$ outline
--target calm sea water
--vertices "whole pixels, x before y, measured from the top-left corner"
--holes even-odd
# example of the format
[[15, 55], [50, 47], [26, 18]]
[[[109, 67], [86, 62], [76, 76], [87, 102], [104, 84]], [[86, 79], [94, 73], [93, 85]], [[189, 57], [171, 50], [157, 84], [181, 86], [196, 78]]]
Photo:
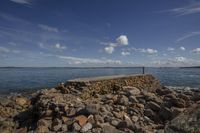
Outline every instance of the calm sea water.
[[[70, 79], [77, 78], [85, 77], [100, 76], [110, 75], [129, 74], [137, 74], [142, 73], [142, 72], [141, 68], [0, 68], [0, 94], [2, 93], [15, 92], [21, 92], [31, 90], [40, 89], [48, 87], [52, 87], [56, 86], [59, 82], [64, 82]], [[152, 74], [162, 82], [162, 84], [166, 86], [181, 87], [185, 88], [186, 87], [195, 88], [199, 89], [200, 87], [200, 69], [198, 68], [185, 68], [187, 69], [179, 68], [146, 68], [146, 73], [148, 73]]]

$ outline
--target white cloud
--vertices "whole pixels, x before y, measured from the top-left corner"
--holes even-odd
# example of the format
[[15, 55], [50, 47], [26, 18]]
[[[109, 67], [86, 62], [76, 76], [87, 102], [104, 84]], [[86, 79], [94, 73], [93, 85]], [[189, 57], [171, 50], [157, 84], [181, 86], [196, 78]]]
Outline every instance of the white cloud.
[[168, 46], [167, 51], [174, 51], [175, 49], [171, 47], [169, 47]]
[[120, 35], [116, 40], [118, 44], [124, 45], [128, 45], [128, 39], [126, 35]]
[[104, 48], [105, 52], [109, 54], [112, 54], [114, 51], [114, 47], [112, 46], [108, 46]]
[[10, 1], [20, 4], [26, 4], [30, 5], [32, 1], [33, 0], [10, 0]]
[[192, 66], [198, 66], [200, 65], [200, 61], [198, 60], [193, 59], [180, 56], [181, 57], [176, 57], [168, 59], [161, 60], [155, 61], [154, 61], [152, 65], [158, 66], [161, 67], [177, 67]]
[[126, 35], [120, 35], [116, 40], [116, 42], [108, 42], [110, 43], [101, 42], [99, 43], [107, 46], [105, 48], [104, 46], [104, 51], [109, 54], [112, 54], [114, 52], [115, 48], [120, 46], [123, 45], [121, 46], [126, 45], [128, 45], [128, 39]]
[[184, 57], [175, 57], [175, 60], [173, 61], [178, 62], [185, 62], [186, 60], [186, 58]]
[[54, 48], [61, 50], [67, 49], [66, 48], [66, 46], [62, 46], [60, 43], [56, 43], [54, 46]]
[[200, 13], [200, 2], [194, 2], [194, 3], [184, 7], [175, 8], [167, 11], [170, 12], [171, 12], [176, 14], [180, 16], [193, 14], [198, 13]]
[[179, 42], [184, 40], [195, 36], [199, 36], [200, 35], [200, 31], [194, 31], [196, 32], [191, 32], [177, 39], [176, 42]]
[[154, 54], [158, 53], [158, 51], [154, 49], [148, 48], [146, 49], [138, 49], [139, 51], [145, 53], [150, 54]]
[[191, 51], [194, 53], [200, 54], [200, 48], [196, 48]]
[[39, 27], [43, 30], [51, 32], [59, 32], [59, 30], [57, 28], [46, 25], [40, 24], [37, 26]]
[[0, 45], [0, 54], [1, 52], [4, 53], [9, 53], [11, 51], [7, 48], [5, 47], [1, 47]]
[[119, 65], [123, 63], [119, 60], [102, 59], [85, 58], [81, 58], [68, 56], [63, 56], [57, 55], [58, 58], [67, 60], [69, 64], [117, 64]]
[[126, 56], [126, 55], [130, 55], [130, 52], [125, 51], [127, 52], [123, 51], [122, 50], [121, 55]]
[[180, 49], [180, 50], [185, 51], [186, 50], [185, 47], [181, 46]]
[[0, 53], [12, 53], [17, 54], [21, 52], [19, 50], [15, 50], [4, 47], [1, 47], [0, 45]]

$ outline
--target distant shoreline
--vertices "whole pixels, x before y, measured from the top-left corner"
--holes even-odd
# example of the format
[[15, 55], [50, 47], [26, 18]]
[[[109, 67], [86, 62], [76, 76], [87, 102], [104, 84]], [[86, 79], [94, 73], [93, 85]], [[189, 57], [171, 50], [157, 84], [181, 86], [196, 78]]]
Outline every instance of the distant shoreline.
[[[60, 68], [75, 69], [92, 69], [107, 68], [113, 68], [111, 69], [115, 68], [113, 69], [117, 68], [115, 69], [122, 68], [142, 68], [143, 66], [129, 67], [125, 67], [121, 66], [117, 67], [21, 67], [9, 66], [7, 67], [0, 67], [1, 68]], [[187, 67], [144, 67], [147, 68], [200, 68], [200, 66], [189, 66]]]

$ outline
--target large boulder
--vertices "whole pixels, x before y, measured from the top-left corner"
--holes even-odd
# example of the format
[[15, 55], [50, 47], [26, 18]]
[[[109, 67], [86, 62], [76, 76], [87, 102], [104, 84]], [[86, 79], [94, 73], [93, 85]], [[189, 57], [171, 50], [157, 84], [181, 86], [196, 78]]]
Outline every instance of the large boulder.
[[194, 105], [190, 108], [184, 111], [184, 113], [182, 113], [172, 120], [169, 124], [169, 125], [166, 126], [165, 131], [167, 133], [200, 133], [200, 104], [196, 104]]

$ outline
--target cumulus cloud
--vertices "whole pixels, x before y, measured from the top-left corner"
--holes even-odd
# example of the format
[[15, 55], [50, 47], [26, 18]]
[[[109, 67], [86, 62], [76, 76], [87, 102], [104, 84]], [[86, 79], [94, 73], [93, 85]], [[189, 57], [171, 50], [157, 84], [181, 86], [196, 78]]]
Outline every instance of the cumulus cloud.
[[108, 46], [104, 48], [105, 52], [109, 54], [112, 54], [114, 51], [114, 47], [112, 46]]
[[123, 51], [122, 50], [121, 55], [126, 56], [126, 55], [130, 55], [130, 52], [126, 51], [127, 52]]
[[112, 54], [115, 50], [115, 48], [120, 46], [124, 46], [128, 45], [128, 39], [126, 35], [120, 35], [116, 40], [116, 42], [108, 42], [110, 43], [101, 42], [100, 44], [106, 45], [106, 47], [104, 47], [104, 51], [109, 54]]
[[126, 35], [120, 35], [116, 40], [117, 43], [121, 45], [128, 45], [128, 39]]
[[200, 54], [200, 48], [196, 48], [191, 51], [194, 53]]
[[171, 47], [169, 47], [168, 46], [167, 51], [174, 51], [175, 49]]
[[25, 4], [30, 5], [32, 2], [32, 0], [10, 0], [10, 1], [20, 4]]
[[54, 46], [54, 48], [61, 50], [67, 49], [66, 48], [66, 46], [62, 46], [60, 43], [56, 43]]
[[185, 51], [186, 50], [185, 47], [181, 46], [180, 49], [180, 50]]
[[59, 32], [58, 28], [53, 27], [46, 25], [40, 24], [37, 26], [43, 30], [51, 32]]
[[175, 62], [185, 62], [186, 60], [186, 58], [184, 57], [175, 57]]

